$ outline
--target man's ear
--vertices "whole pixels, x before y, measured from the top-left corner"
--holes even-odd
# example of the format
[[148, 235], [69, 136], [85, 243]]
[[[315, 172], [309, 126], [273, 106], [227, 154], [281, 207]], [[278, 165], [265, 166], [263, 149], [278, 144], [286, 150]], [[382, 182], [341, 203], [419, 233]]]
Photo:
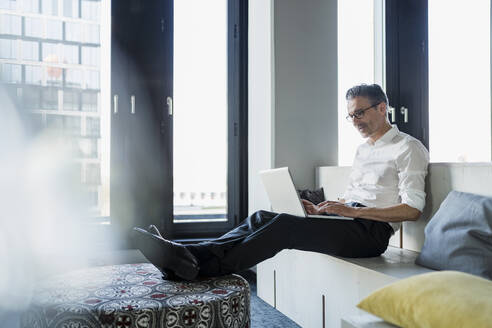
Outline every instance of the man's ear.
[[377, 106], [378, 110], [379, 111], [386, 115], [387, 113], [387, 107], [386, 103], [382, 102]]

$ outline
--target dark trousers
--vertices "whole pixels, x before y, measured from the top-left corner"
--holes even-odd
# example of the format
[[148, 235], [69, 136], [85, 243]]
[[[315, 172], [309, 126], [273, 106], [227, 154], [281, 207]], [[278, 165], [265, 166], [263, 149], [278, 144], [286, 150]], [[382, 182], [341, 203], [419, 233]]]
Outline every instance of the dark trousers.
[[239, 226], [218, 238], [213, 240], [186, 246], [198, 258], [201, 276], [216, 276], [244, 270], [275, 255], [283, 249], [294, 249], [318, 252], [330, 255], [346, 257], [371, 257], [378, 256], [386, 250], [389, 239], [393, 231], [390, 225], [386, 223], [365, 219], [343, 220], [299, 217], [286, 214], [281, 214], [264, 211], [258, 211], [253, 214], [243, 221]]

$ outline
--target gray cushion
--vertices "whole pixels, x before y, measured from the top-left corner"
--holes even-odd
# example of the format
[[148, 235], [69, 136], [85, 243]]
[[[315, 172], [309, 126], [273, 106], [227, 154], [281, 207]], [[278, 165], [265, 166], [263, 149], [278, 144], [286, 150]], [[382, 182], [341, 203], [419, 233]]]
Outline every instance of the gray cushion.
[[473, 274], [492, 279], [492, 198], [463, 192], [451, 191], [441, 205], [439, 209], [427, 225], [425, 229], [425, 242], [421, 253], [416, 261], [417, 264], [439, 270], [456, 270]]
[[311, 202], [316, 205], [320, 203], [321, 202], [325, 201], [324, 192], [323, 188], [321, 186], [321, 188], [313, 190], [308, 189], [298, 190], [298, 191], [300, 198], [305, 199]]

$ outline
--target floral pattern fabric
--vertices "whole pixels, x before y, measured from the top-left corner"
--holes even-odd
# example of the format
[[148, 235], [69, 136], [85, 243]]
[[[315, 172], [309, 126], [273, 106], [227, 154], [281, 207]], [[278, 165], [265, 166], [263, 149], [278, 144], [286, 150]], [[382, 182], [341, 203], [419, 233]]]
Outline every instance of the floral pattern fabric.
[[75, 271], [54, 277], [44, 282], [36, 289], [31, 306], [21, 317], [21, 328], [131, 328], [156, 328], [160, 327], [181, 328], [198, 328], [217, 327], [250, 328], [250, 291], [248, 283], [239, 275], [232, 275], [203, 279], [191, 282], [163, 280], [162, 275], [154, 265], [146, 264], [127, 264], [93, 268]]

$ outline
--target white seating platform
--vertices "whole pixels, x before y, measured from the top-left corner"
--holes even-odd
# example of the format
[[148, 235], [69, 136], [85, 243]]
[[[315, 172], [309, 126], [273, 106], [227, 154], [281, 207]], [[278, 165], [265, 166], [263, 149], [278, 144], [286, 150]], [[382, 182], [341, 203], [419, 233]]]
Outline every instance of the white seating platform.
[[258, 295], [264, 300], [303, 327], [339, 327], [342, 323], [348, 327], [393, 327], [386, 325], [374, 325], [384, 323], [384, 321], [375, 319], [356, 307], [359, 301], [377, 289], [389, 284], [408, 277], [433, 271], [414, 264], [419, 252], [389, 246], [386, 252], [379, 257], [367, 258], [342, 258], [311, 252], [295, 250], [284, 250], [271, 259], [263, 262], [257, 266], [258, 282]]
[[401, 279], [420, 274], [435, 271], [415, 264], [415, 261], [419, 253], [414, 251], [399, 248], [391, 246], [389, 246], [385, 253], [378, 257], [368, 258], [341, 258], [343, 260], [354, 264], [383, 274], [394, 278]]

